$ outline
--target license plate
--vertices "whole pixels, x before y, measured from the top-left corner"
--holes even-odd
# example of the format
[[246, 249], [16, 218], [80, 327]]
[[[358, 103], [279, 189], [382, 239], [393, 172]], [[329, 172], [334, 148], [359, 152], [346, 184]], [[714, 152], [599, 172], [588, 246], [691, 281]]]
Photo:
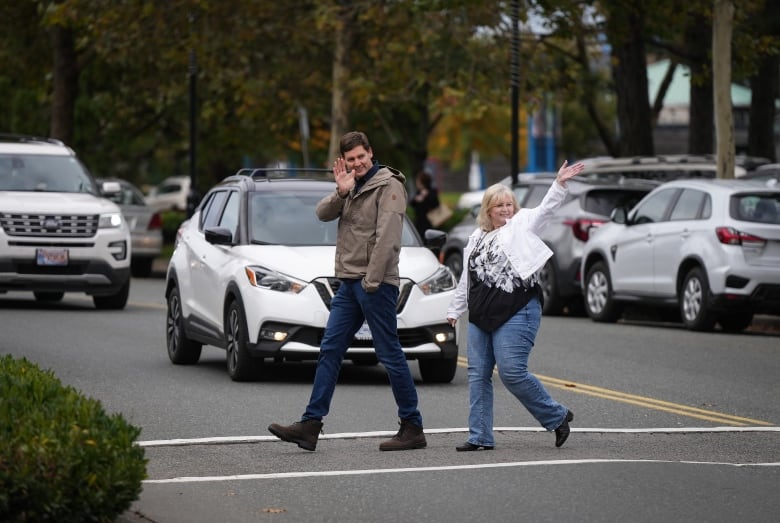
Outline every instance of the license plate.
[[36, 264], [39, 266], [67, 266], [69, 261], [68, 250], [67, 248], [40, 248], [36, 250]]
[[355, 339], [363, 341], [369, 341], [373, 339], [372, 334], [367, 324], [365, 321], [357, 332], [354, 337]]

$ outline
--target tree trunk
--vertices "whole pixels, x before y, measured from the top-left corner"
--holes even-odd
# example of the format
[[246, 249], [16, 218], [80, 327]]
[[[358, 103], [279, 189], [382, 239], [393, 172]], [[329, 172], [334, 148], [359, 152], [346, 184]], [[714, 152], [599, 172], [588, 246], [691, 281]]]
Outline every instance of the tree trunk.
[[689, 122], [688, 153], [693, 154], [712, 154], [714, 150], [714, 112], [713, 89], [711, 69], [712, 64], [710, 51], [712, 30], [711, 24], [701, 16], [688, 16], [689, 20], [685, 32], [685, 46], [690, 50], [692, 58], [689, 62], [690, 77], [689, 98]]
[[353, 47], [355, 39], [354, 26], [354, 12], [347, 6], [340, 11], [340, 21], [335, 32], [332, 72], [331, 132], [328, 156], [328, 165], [332, 165], [333, 161], [340, 155], [339, 144], [341, 137], [348, 131], [350, 107], [348, 89], [347, 85], [351, 70], [350, 68], [349, 53]]
[[647, 68], [644, 41], [644, 16], [639, 6], [622, 6], [611, 9], [608, 25], [609, 40], [612, 46], [613, 60], [612, 70], [617, 100], [618, 121], [620, 130], [620, 150], [622, 155], [654, 155], [654, 146], [652, 132], [652, 118], [648, 94]]
[[50, 136], [60, 140], [69, 145], [73, 145], [75, 110], [75, 103], [78, 92], [78, 69], [74, 35], [71, 30], [60, 25], [54, 25], [51, 29], [51, 38], [54, 56], [53, 82]]
[[734, 178], [735, 160], [735, 146], [732, 107], [730, 95], [731, 81], [731, 47], [733, 24], [734, 7], [731, 0], [714, 0], [714, 14], [712, 46], [715, 109], [716, 119], [718, 178]]

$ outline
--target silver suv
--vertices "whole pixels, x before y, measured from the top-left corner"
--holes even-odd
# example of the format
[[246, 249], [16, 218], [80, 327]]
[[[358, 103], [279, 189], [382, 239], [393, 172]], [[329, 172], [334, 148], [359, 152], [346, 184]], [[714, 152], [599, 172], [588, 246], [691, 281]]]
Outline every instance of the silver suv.
[[620, 318], [626, 303], [677, 309], [685, 326], [691, 330], [710, 331], [718, 322], [724, 331], [737, 332], [749, 326], [755, 313], [780, 315], [780, 189], [771, 189], [760, 183], [740, 180], [699, 180], [670, 181], [653, 190], [629, 212], [619, 208], [613, 214], [613, 220], [598, 228], [585, 245], [582, 258], [583, 289], [587, 314], [595, 321], [613, 322]]
[[59, 301], [66, 292], [82, 292], [93, 296], [94, 305], [100, 309], [122, 309], [126, 305], [130, 283], [130, 232], [118, 206], [101, 196], [102, 192], [114, 192], [120, 189], [117, 183], [105, 183], [100, 188], [71, 149], [57, 140], [19, 136], [0, 135], [0, 293], [11, 291], [32, 291], [38, 301]]

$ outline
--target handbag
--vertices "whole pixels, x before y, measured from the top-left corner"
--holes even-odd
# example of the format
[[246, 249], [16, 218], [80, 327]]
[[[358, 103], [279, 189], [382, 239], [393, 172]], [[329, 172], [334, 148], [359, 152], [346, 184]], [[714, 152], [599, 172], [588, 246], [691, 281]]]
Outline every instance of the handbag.
[[453, 211], [445, 204], [441, 203], [440, 205], [427, 213], [426, 216], [432, 227], [436, 228], [442, 225], [453, 215]]

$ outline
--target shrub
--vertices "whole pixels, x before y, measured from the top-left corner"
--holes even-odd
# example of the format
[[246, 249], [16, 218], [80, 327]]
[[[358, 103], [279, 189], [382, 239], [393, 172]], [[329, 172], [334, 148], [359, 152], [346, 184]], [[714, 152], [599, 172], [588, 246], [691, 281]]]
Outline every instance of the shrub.
[[161, 213], [163, 239], [166, 244], [172, 244], [175, 240], [179, 226], [188, 218], [185, 212], [173, 210], [169, 210]]
[[146, 461], [143, 449], [134, 443], [141, 430], [129, 424], [119, 414], [107, 415], [98, 401], [83, 396], [73, 388], [63, 386], [51, 371], [44, 371], [25, 359], [16, 360], [7, 355], [0, 357], [0, 521], [35, 522], [109, 522], [128, 509], [141, 492], [141, 482], [146, 476]]

